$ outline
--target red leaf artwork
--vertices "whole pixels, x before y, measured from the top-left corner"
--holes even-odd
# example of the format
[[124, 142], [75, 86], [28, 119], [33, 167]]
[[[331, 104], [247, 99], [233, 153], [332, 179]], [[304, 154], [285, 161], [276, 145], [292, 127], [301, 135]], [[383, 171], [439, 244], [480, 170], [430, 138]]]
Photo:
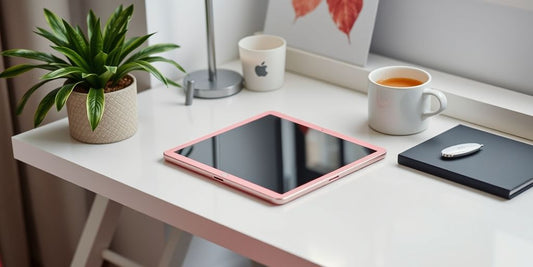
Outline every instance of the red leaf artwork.
[[[327, 0], [328, 8], [333, 21], [337, 27], [340, 31], [347, 35], [349, 44], [351, 43], [350, 38], [350, 33], [357, 18], [362, 9], [363, 4], [363, 0]], [[302, 17], [315, 10], [322, 0], [292, 0], [292, 4], [295, 12], [295, 21], [300, 17]]]
[[295, 12], [295, 19], [293, 20], [297, 20], [300, 17], [302, 17], [314, 10], [320, 4], [322, 0], [292, 0], [292, 4]]
[[327, 0], [329, 11], [332, 18], [338, 29], [347, 35], [349, 43], [350, 41], [350, 36], [349, 34], [362, 8], [363, 0]]

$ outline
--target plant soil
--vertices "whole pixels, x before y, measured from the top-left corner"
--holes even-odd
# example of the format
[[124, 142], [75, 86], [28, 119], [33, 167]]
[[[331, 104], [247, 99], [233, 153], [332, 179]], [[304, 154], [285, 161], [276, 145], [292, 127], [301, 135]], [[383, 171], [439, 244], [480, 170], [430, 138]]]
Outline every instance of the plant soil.
[[[113, 81], [109, 81], [104, 89], [104, 93], [108, 93], [120, 90], [125, 88], [133, 83], [133, 79], [131, 76], [127, 75], [113, 85]], [[74, 90], [74, 91], [82, 93], [87, 93], [89, 92], [89, 88], [85, 87], [87, 86], [78, 85]]]

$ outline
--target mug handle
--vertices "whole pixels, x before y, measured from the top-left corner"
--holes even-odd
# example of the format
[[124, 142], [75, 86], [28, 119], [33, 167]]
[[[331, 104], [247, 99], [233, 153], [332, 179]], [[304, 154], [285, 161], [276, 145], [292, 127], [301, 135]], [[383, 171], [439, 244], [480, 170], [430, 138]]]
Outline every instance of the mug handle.
[[429, 88], [425, 88], [423, 91], [423, 95], [433, 96], [437, 99], [439, 103], [439, 107], [438, 109], [434, 111], [424, 112], [423, 115], [424, 117], [428, 117], [439, 114], [447, 108], [447, 99], [445, 95], [441, 91], [434, 89]]

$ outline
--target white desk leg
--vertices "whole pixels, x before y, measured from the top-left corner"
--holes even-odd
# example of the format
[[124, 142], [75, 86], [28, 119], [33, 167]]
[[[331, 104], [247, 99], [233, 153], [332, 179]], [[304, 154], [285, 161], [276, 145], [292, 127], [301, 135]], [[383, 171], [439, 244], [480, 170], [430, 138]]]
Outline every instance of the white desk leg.
[[159, 265], [159, 267], [179, 266], [183, 266], [184, 261], [190, 244], [193, 236], [189, 233], [173, 227], [168, 226], [171, 228], [171, 231], [162, 256]]
[[93, 203], [81, 237], [76, 250], [71, 266], [75, 267], [82, 266], [101, 266], [103, 262], [102, 252], [108, 248], [111, 241], [118, 222], [122, 205], [119, 204], [100, 195], [96, 195]]

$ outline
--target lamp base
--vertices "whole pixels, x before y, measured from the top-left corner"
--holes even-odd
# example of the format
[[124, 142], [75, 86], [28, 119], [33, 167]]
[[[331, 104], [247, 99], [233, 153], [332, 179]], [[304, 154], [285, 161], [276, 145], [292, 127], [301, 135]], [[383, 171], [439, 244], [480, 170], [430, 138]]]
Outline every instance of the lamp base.
[[194, 96], [198, 98], [205, 98], [209, 99], [216, 98], [221, 98], [233, 95], [241, 91], [243, 87], [243, 79], [241, 75], [234, 71], [223, 69], [217, 69], [216, 74], [216, 79], [212, 81], [209, 80], [209, 70], [201, 70], [190, 73], [183, 79], [183, 84], [187, 84], [188, 80], [194, 81]]

